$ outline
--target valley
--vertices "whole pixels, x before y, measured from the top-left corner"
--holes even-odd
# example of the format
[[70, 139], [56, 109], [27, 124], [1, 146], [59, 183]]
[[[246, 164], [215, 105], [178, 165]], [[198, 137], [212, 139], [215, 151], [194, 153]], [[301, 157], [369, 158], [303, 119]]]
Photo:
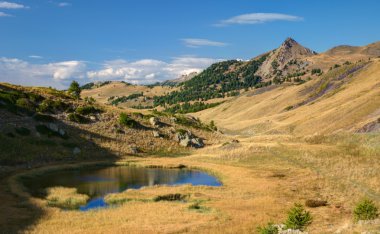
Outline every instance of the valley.
[[[317, 53], [288, 38], [278, 48], [247, 61], [232, 60], [215, 63], [202, 72], [181, 78], [179, 82], [144, 85], [136, 85], [118, 81], [91, 83], [76, 89], [80, 96], [71, 90], [22, 86], [0, 83], [0, 146], [1, 204], [0, 225], [5, 233], [51, 233], [60, 230], [69, 233], [256, 233], [259, 227], [269, 223], [282, 224], [287, 220], [288, 212], [296, 203], [303, 205], [313, 218], [306, 231], [310, 233], [377, 233], [380, 228], [379, 220], [356, 222], [353, 215], [356, 205], [364, 198], [369, 198], [375, 205], [380, 206], [380, 42], [361, 47], [339, 46], [322, 53]], [[41, 191], [46, 196], [34, 196], [22, 181], [55, 172], [77, 171], [92, 165], [125, 166], [144, 171], [149, 169], [176, 170], [199, 170], [218, 180], [222, 186], [193, 185], [189, 182], [171, 186], [173, 178], [161, 175], [162, 184], [154, 182], [154, 174], [144, 173], [133, 179], [149, 180], [143, 187], [123, 189], [107, 193], [103, 199], [110, 207], [82, 212], [75, 201], [90, 195], [91, 188], [80, 192], [60, 186], [50, 188], [55, 194], [47, 196], [48, 191]], [[111, 191], [114, 185], [103, 183]]]

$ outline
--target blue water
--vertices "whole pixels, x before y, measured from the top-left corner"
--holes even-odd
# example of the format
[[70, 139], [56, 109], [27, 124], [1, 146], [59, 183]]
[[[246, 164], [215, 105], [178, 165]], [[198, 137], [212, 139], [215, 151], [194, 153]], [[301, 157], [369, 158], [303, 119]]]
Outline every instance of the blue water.
[[220, 186], [222, 185], [217, 178], [199, 170], [179, 169], [147, 168], [139, 167], [117, 166], [97, 168], [85, 168], [73, 170], [54, 172], [37, 177], [25, 183], [34, 196], [45, 196], [44, 192], [46, 188], [58, 186], [77, 188], [78, 193], [86, 194], [91, 197], [90, 201], [84, 206], [80, 207], [80, 211], [85, 211], [108, 207], [104, 200], [105, 195], [112, 193], [116, 193], [124, 191], [128, 189], [138, 189], [144, 186], [164, 185], [172, 185], [191, 184], [195, 186], [201, 185], [212, 186]]

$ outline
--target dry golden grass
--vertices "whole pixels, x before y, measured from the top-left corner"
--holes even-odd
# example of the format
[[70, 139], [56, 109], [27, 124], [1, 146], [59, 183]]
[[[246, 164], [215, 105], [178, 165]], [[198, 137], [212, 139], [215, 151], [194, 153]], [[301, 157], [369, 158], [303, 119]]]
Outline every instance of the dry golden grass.
[[213, 119], [220, 128], [228, 133], [247, 135], [260, 134], [286, 134], [305, 135], [317, 133], [324, 134], [339, 131], [356, 131], [366, 124], [377, 120], [380, 116], [379, 108], [380, 104], [380, 81], [378, 78], [380, 75], [380, 61], [376, 60], [362, 70], [356, 73], [354, 77], [349, 78], [340, 88], [305, 105], [300, 106], [288, 111], [284, 110], [290, 106], [296, 106], [309, 98], [321, 78], [315, 79], [299, 86], [289, 85], [284, 85], [260, 94], [260, 90], [248, 92], [217, 107], [199, 112], [193, 115], [199, 117], [206, 123]]
[[[43, 215], [33, 225], [28, 227], [27, 233], [48, 233], [60, 231], [74, 233], [191, 233], [253, 233], [256, 227], [271, 221], [279, 223], [285, 219], [286, 211], [296, 202], [304, 203], [308, 199], [321, 199], [329, 201], [327, 207], [309, 208], [314, 218], [314, 223], [307, 229], [311, 233], [332, 233], [338, 230], [344, 230], [340, 233], [354, 233], [354, 230], [370, 230], [376, 228], [376, 225], [361, 226], [353, 224], [352, 209], [356, 202], [364, 196], [370, 196], [379, 204], [379, 186], [378, 173], [380, 165], [379, 158], [373, 156], [379, 152], [377, 136], [360, 139], [348, 136], [322, 137], [316, 140], [296, 138], [288, 136], [278, 136], [279, 144], [274, 136], [265, 136], [246, 138], [239, 138], [240, 143], [221, 144], [203, 149], [188, 157], [174, 158], [138, 158], [129, 159], [128, 163], [143, 166], [153, 166], [174, 167], [180, 164], [184, 164], [191, 168], [203, 169], [217, 176], [223, 183], [223, 187], [191, 186], [160, 186], [148, 187], [138, 190], [128, 190], [122, 193], [110, 195], [106, 198], [115, 201], [123, 201], [121, 205], [113, 208], [87, 212], [73, 211], [64, 211], [46, 206], [43, 200], [29, 198], [33, 204], [43, 210]], [[188, 202], [153, 202], [156, 196], [177, 193], [186, 195]], [[356, 146], [351, 145], [350, 149], [364, 146], [363, 142], [370, 142], [366, 147], [376, 151], [368, 150], [358, 154], [356, 150], [348, 152], [346, 147], [351, 140], [357, 142]], [[202, 209], [198, 211], [188, 208], [198, 201]]]
[[67, 209], [76, 209], [83, 205], [85, 205], [89, 199], [89, 196], [84, 194], [78, 194], [76, 188], [54, 187], [47, 189], [47, 198], [46, 196], [47, 204], [48, 206], [57, 207]]

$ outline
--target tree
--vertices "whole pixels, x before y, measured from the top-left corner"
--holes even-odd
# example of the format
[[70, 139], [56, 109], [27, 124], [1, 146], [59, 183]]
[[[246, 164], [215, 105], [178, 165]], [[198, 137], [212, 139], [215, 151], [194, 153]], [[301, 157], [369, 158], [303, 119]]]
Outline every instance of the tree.
[[288, 217], [285, 223], [286, 227], [288, 228], [301, 230], [301, 231], [305, 230], [306, 227], [311, 224], [312, 220], [311, 214], [307, 211], [305, 210], [303, 206], [299, 204], [295, 204], [293, 208], [290, 209], [288, 213]]
[[68, 93], [76, 99], [80, 99], [81, 88], [80, 87], [79, 83], [75, 81], [72, 81], [72, 82], [68, 90]]

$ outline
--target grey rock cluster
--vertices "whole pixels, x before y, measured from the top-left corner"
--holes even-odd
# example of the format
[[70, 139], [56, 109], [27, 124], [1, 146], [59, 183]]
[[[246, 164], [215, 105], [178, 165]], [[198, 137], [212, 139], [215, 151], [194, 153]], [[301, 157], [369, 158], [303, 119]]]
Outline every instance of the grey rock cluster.
[[200, 148], [204, 147], [204, 144], [202, 139], [195, 136], [189, 131], [177, 131], [174, 136], [174, 140], [180, 144], [181, 146], [188, 147]]
[[59, 126], [53, 123], [49, 123], [47, 127], [52, 131], [57, 133], [62, 137], [64, 137], [66, 135], [66, 131], [64, 129], [60, 128], [59, 127]]

